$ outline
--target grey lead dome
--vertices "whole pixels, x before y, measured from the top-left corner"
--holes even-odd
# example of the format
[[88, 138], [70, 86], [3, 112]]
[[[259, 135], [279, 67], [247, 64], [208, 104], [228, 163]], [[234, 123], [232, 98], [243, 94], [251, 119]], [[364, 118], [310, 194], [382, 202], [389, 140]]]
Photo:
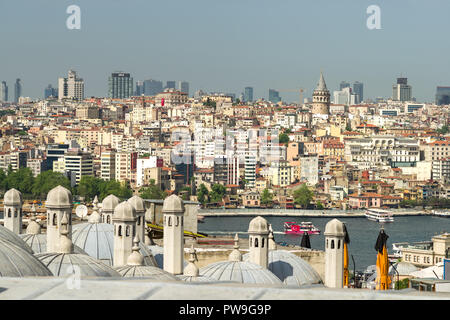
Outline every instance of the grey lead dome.
[[45, 205], [48, 208], [71, 208], [72, 206], [72, 195], [70, 191], [64, 187], [60, 185], [50, 190], [47, 195], [47, 199]]
[[4, 195], [4, 205], [9, 206], [19, 206], [23, 204], [22, 196], [21, 192], [13, 188], [11, 189], [9, 189]]

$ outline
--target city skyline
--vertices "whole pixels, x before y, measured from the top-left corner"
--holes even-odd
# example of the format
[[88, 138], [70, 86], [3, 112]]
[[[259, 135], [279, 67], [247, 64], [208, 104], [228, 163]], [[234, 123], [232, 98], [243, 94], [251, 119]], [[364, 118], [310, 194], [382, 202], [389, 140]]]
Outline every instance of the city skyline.
[[[35, 98], [42, 98], [42, 89], [50, 83], [54, 85], [60, 75], [73, 67], [86, 81], [86, 96], [108, 96], [107, 77], [116, 70], [128, 71], [136, 80], [155, 79], [183, 79], [189, 82], [191, 94], [197, 90], [231, 92], [238, 96], [248, 86], [254, 87], [254, 98], [267, 97], [269, 87], [279, 91], [305, 88], [304, 97], [310, 97], [317, 83], [317, 73], [322, 70], [332, 91], [338, 89], [340, 81], [347, 79], [364, 83], [364, 96], [368, 98], [390, 97], [395, 79], [402, 76], [407, 77], [413, 89], [413, 95], [419, 101], [433, 102], [437, 86], [450, 86], [450, 79], [445, 71], [450, 65], [445, 55], [450, 45], [437, 39], [441, 38], [448, 23], [445, 13], [450, 4], [444, 1], [395, 3], [379, 1], [381, 13], [381, 30], [369, 30], [366, 25], [368, 1], [329, 3], [299, 3], [287, 1], [275, 6], [265, 0], [256, 6], [256, 1], [219, 3], [214, 8], [204, 1], [193, 4], [176, 1], [171, 3], [136, 1], [118, 3], [77, 1], [82, 13], [81, 30], [68, 30], [65, 25], [68, 0], [55, 4], [48, 0], [32, 3], [21, 1], [6, 1], [0, 4], [0, 20], [4, 26], [12, 25], [19, 15], [22, 21], [11, 33], [5, 26], [0, 33], [7, 45], [18, 50], [5, 50], [0, 53], [0, 60], [9, 62], [2, 66], [0, 81], [6, 81], [10, 89], [18, 77], [24, 85], [23, 94]], [[163, 29], [159, 27], [166, 19], [159, 13], [169, 10], [177, 17]], [[281, 97], [288, 102], [298, 101], [296, 93], [281, 92]], [[133, 45], [134, 49], [126, 55], [116, 47]], [[135, 32], [139, 29], [151, 30], [146, 36], [152, 40], [142, 43], [143, 32]], [[30, 47], [45, 53], [37, 58], [31, 50], [21, 50]], [[196, 43], [197, 38], [208, 39], [208, 46]], [[58, 38], [58, 46], [54, 46], [50, 40]], [[106, 9], [111, 19], [102, 18]], [[352, 37], [343, 37], [350, 30]], [[177, 41], [170, 41], [176, 35]]]

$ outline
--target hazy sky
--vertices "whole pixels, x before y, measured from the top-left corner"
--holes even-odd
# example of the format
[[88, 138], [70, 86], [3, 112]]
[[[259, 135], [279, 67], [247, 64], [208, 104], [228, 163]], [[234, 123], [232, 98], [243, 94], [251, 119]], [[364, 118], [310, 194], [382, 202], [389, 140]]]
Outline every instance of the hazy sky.
[[[395, 1], [329, 0], [302, 1], [298, 0], [183, 0], [71, 0], [0, 0], [0, 81], [5, 80], [9, 84], [10, 100], [13, 95], [13, 84], [16, 78], [22, 78], [24, 96], [40, 98], [47, 84], [57, 86], [57, 77], [66, 76], [69, 68], [73, 68], [85, 81], [85, 96], [107, 96], [107, 77], [114, 71], [130, 72], [134, 79], [183, 80], [189, 81], [191, 95], [197, 90], [233, 92], [239, 95], [245, 86], [254, 86], [254, 96], [268, 98], [268, 88], [287, 90], [301, 87], [305, 88], [305, 97], [310, 96], [319, 79], [320, 69], [324, 72], [325, 80], [330, 91], [336, 90], [342, 80], [364, 82], [364, 97], [390, 97], [396, 76], [404, 75], [413, 88], [413, 96], [422, 101], [434, 101], [436, 85], [450, 85], [450, 18], [450, 0], [399, 0]], [[74, 4], [81, 8], [81, 30], [70, 30], [66, 28], [67, 7]], [[381, 30], [369, 30], [366, 25], [368, 6], [374, 4], [381, 8]], [[298, 100], [298, 94], [281, 92], [280, 95], [288, 101]]]

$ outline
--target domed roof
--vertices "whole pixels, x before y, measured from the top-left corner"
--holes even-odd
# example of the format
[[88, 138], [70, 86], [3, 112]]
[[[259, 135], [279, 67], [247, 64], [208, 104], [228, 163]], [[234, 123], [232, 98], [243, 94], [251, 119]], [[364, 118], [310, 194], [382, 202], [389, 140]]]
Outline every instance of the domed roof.
[[22, 205], [23, 201], [22, 200], [22, 196], [21, 192], [13, 188], [11, 189], [9, 189], [4, 195], [4, 205], [11, 206], [18, 206]]
[[0, 237], [0, 276], [5, 277], [30, 277], [53, 276], [49, 269], [34, 256], [20, 247]]
[[[284, 250], [270, 250], [268, 257], [268, 269], [278, 277], [285, 285], [300, 286], [322, 283], [322, 279], [312, 266], [303, 259], [288, 251]], [[249, 259], [249, 254], [245, 254], [243, 258], [245, 260]]]
[[344, 224], [342, 222], [335, 218], [327, 223], [325, 229], [324, 235], [327, 236], [327, 235], [340, 236], [345, 236], [344, 228]]
[[93, 277], [120, 277], [120, 274], [112, 268], [88, 255], [73, 253], [40, 253], [35, 256], [52, 272], [54, 276], [63, 277], [72, 274], [78, 268], [80, 276]]
[[0, 225], [0, 239], [3, 239], [12, 243], [20, 247], [26, 251], [31, 254], [33, 254], [33, 251], [29, 245], [18, 235], [11, 231], [5, 227]]
[[163, 205], [162, 212], [165, 213], [179, 213], [184, 212], [184, 204], [181, 198], [174, 194], [171, 195], [164, 200]]
[[269, 232], [269, 226], [267, 220], [260, 216], [258, 216], [256, 217], [250, 221], [248, 232], [251, 233], [259, 233], [268, 234]]
[[60, 185], [59, 185], [48, 192], [47, 197], [47, 199], [45, 205], [48, 208], [71, 208], [72, 206], [72, 195], [70, 191], [64, 187]]
[[116, 206], [120, 203], [120, 199], [116, 196], [112, 194], [109, 195], [103, 199], [101, 208], [102, 212], [113, 212]]
[[[41, 234], [20, 234], [19, 236], [24, 240], [26, 244], [30, 246], [34, 253], [34, 254], [45, 253], [47, 252], [47, 234], [43, 234], [39, 233]], [[79, 247], [75, 245], [73, 247], [74, 253], [84, 254], [87, 255], [87, 253]]]
[[117, 220], [118, 221], [131, 221], [131, 222], [136, 220], [136, 211], [132, 205], [126, 201], [125, 201], [118, 204], [114, 210], [114, 213], [112, 217], [113, 221]]
[[200, 269], [200, 275], [212, 278], [221, 281], [230, 281], [242, 283], [263, 284], [280, 284], [282, 283], [278, 277], [270, 271], [254, 263], [243, 261], [223, 261], [210, 264]]
[[144, 215], [145, 213], [145, 204], [142, 198], [136, 195], [134, 195], [134, 196], [127, 200], [127, 202], [131, 204], [135, 209], [136, 210], [136, 214], [140, 215]]
[[397, 271], [394, 270], [393, 266], [390, 266], [389, 270], [389, 274], [392, 275], [397, 275], [397, 272], [401, 276], [404, 275], [408, 275], [413, 272], [419, 271], [420, 269], [414, 265], [410, 263], [406, 262], [397, 262], [399, 263], [395, 263], [394, 265]]
[[[89, 256], [93, 257], [110, 266], [113, 266], [114, 250], [114, 225], [105, 223], [80, 223], [72, 226], [72, 240], [73, 244], [78, 246], [86, 252]], [[153, 256], [151, 250], [147, 248], [145, 244], [141, 243], [139, 244], [140, 252], [144, 257], [144, 265], [158, 266], [157, 262]]]
[[122, 266], [114, 268], [116, 271], [124, 277], [144, 277], [148, 279], [157, 280], [171, 280], [180, 281], [177, 277], [166, 271], [157, 267], [153, 266], [125, 265], [127, 266]]

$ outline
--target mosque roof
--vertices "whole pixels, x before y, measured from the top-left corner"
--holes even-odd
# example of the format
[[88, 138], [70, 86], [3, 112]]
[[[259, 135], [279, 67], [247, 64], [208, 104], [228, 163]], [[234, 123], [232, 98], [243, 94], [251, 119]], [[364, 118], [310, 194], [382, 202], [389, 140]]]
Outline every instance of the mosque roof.
[[81, 277], [120, 277], [119, 273], [107, 265], [92, 257], [87, 255], [74, 253], [40, 253], [35, 256], [52, 272], [54, 276], [62, 277], [70, 275], [78, 271]]
[[51, 276], [52, 274], [48, 268], [32, 254], [26, 251], [22, 248], [0, 237], [0, 277], [32, 277]]
[[31, 254], [33, 254], [33, 251], [31, 247], [20, 237], [16, 234], [5, 227], [0, 225], [0, 239], [3, 239], [8, 241], [20, 247], [26, 251]]
[[135, 209], [137, 214], [140, 215], [138, 214], [142, 215], [145, 214], [145, 206], [144, 202], [142, 198], [136, 195], [135, 195], [127, 200], [127, 202], [131, 204]]
[[121, 221], [131, 221], [129, 222], [135, 221], [136, 217], [136, 211], [132, 205], [126, 201], [120, 203], [115, 207], [113, 217], [112, 217], [114, 222], [114, 220]]
[[13, 188], [11, 189], [9, 189], [4, 195], [4, 205], [11, 206], [17, 206], [22, 204], [23, 203], [22, 199], [22, 195], [21, 192]]
[[[47, 252], [47, 235], [45, 234], [19, 234], [20, 238], [23, 239], [28, 246], [30, 246], [34, 254], [45, 253]], [[73, 247], [75, 253], [83, 254], [87, 255], [87, 254], [84, 250], [79, 247], [75, 245]]]
[[[72, 240], [73, 244], [78, 246], [86, 252], [89, 256], [93, 257], [110, 266], [113, 266], [114, 250], [114, 225], [103, 223], [91, 223], [81, 223], [72, 226]], [[157, 262], [153, 256], [151, 251], [142, 241], [139, 245], [141, 254], [144, 256], [144, 265], [158, 266]]]
[[177, 277], [166, 271], [158, 267], [153, 266], [131, 265], [120, 266], [114, 269], [124, 277], [144, 277], [148, 279], [159, 280], [171, 280], [180, 281]]
[[[303, 259], [288, 251], [284, 250], [269, 250], [268, 259], [268, 269], [273, 273], [286, 285], [301, 286], [322, 283], [322, 279], [311, 265]], [[248, 253], [243, 256], [244, 261], [249, 259], [249, 255]]]

